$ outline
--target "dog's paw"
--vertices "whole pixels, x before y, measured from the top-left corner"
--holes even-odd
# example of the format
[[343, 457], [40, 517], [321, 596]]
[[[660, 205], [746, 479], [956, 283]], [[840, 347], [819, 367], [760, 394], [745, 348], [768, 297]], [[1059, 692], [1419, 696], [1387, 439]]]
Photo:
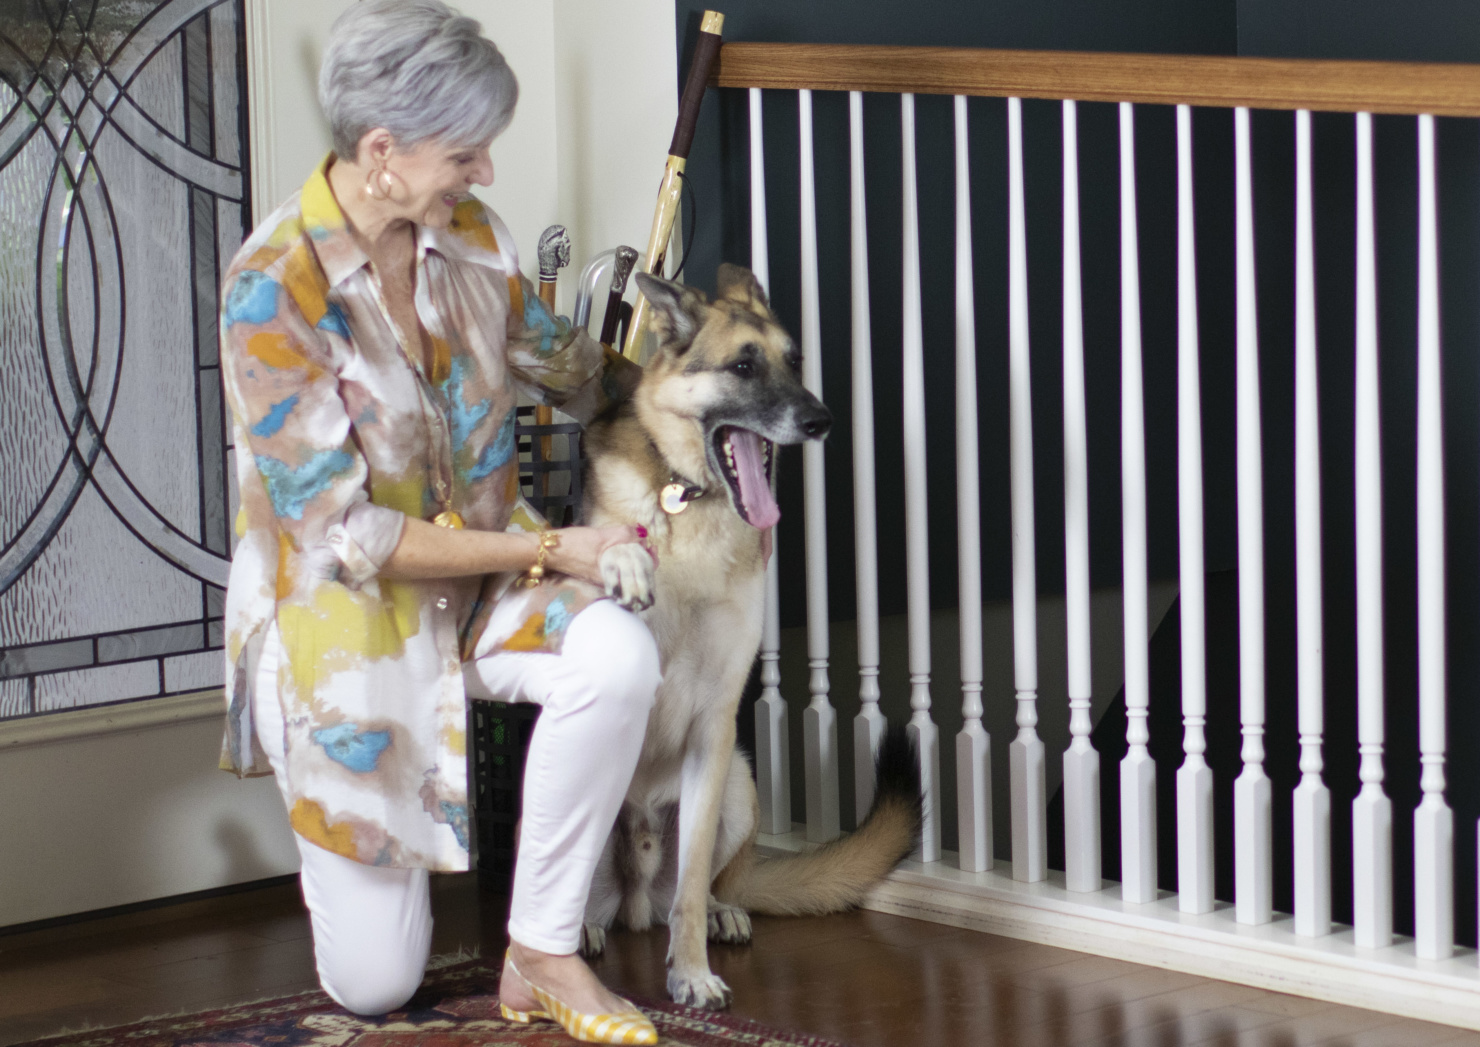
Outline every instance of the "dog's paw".
[[705, 969], [692, 976], [685, 976], [674, 970], [669, 970], [667, 978], [667, 988], [672, 999], [678, 1003], [702, 1009], [725, 1009], [731, 1004], [732, 991], [722, 979]]
[[600, 956], [604, 951], [606, 943], [606, 930], [598, 924], [590, 922], [585, 922], [582, 927], [579, 948], [580, 955], [587, 958], [594, 958]]
[[729, 944], [749, 944], [752, 939], [752, 925], [748, 912], [742, 908], [710, 899], [707, 917], [707, 934], [709, 940]]
[[606, 593], [623, 607], [636, 612], [651, 607], [654, 599], [655, 564], [649, 552], [641, 545], [634, 542], [609, 547], [601, 556], [599, 564]]

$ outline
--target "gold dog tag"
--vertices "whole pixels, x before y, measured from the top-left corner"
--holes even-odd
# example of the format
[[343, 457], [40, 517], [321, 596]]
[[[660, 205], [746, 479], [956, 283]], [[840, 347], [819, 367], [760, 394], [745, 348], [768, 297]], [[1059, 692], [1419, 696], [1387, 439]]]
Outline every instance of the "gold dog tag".
[[689, 503], [685, 500], [686, 486], [681, 483], [674, 482], [667, 485], [662, 489], [660, 496], [660, 505], [664, 512], [670, 515], [675, 515], [683, 512], [687, 508]]
[[450, 509], [437, 514], [432, 521], [436, 526], [459, 530], [464, 529], [465, 523], [460, 514]]

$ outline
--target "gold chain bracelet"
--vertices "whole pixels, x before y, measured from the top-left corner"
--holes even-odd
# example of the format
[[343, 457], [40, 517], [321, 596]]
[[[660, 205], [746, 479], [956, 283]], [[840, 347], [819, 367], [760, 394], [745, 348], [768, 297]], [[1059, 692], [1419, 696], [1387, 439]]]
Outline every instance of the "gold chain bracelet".
[[545, 563], [549, 550], [558, 547], [560, 543], [560, 536], [557, 531], [545, 530], [537, 534], [538, 545], [535, 562], [528, 570], [525, 576], [516, 583], [525, 588], [534, 588], [539, 586], [543, 580], [546, 572]]

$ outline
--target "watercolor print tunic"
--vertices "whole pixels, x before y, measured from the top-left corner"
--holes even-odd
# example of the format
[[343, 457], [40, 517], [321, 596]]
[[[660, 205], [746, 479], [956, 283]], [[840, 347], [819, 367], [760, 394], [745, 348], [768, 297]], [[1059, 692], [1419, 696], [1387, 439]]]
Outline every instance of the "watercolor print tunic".
[[[486, 650], [557, 651], [571, 618], [601, 593], [588, 584], [556, 577], [532, 591], [511, 586], [516, 574], [450, 580], [390, 581], [376, 574], [399, 540], [406, 516], [428, 519], [450, 507], [473, 529], [520, 530], [541, 524], [519, 499], [515, 425], [516, 387], [584, 422], [634, 384], [636, 368], [546, 311], [519, 269], [511, 238], [500, 221], [471, 197], [457, 206], [448, 230], [417, 227], [415, 309], [431, 343], [429, 364], [399, 336], [381, 298], [373, 268], [355, 242], [327, 184], [327, 160], [296, 195], [263, 223], [238, 253], [225, 278], [222, 315], [223, 379], [234, 422], [241, 509], [226, 606], [227, 728], [221, 766], [244, 776], [272, 773], [252, 727], [251, 692], [260, 648], [274, 619], [284, 647], [278, 682], [285, 720], [286, 788], [292, 829], [323, 848], [364, 863], [450, 871], [467, 870], [469, 825], [462, 662], [483, 638]], [[482, 637], [495, 608], [507, 635]]]

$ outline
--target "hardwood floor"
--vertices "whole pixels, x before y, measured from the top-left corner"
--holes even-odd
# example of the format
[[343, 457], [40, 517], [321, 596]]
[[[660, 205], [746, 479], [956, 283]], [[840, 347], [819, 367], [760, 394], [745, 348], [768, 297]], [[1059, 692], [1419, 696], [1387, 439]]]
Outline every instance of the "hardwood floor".
[[[1034, 944], [868, 912], [812, 919], [757, 919], [753, 947], [711, 947], [713, 967], [736, 990], [733, 1012], [776, 1027], [819, 1035], [863, 1047], [1193, 1047], [1480, 1047], [1479, 1033], [1308, 1000]], [[76, 1028], [133, 1022], [148, 1015], [207, 1009], [316, 987], [307, 919], [292, 883], [227, 896], [0, 936], [0, 1044], [11, 1044]], [[504, 901], [478, 890], [473, 875], [433, 877], [434, 954], [476, 948], [491, 958], [503, 951]], [[598, 968], [606, 982], [625, 993], [663, 998], [666, 933], [614, 933]]]

